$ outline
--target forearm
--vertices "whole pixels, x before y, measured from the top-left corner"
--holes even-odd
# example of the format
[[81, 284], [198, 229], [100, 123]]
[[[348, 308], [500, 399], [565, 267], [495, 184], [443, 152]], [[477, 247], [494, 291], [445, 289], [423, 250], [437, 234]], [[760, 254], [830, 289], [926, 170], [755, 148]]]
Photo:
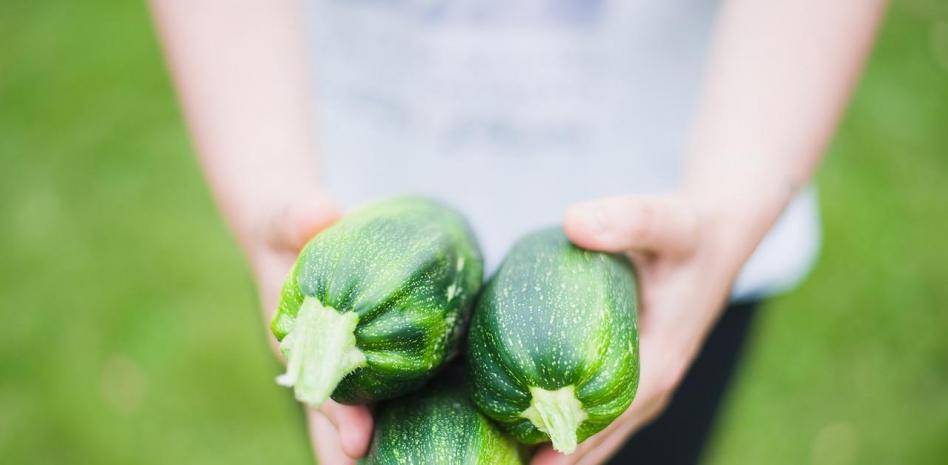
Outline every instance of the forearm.
[[882, 0], [785, 0], [766, 2], [751, 0], [727, 0], [716, 27], [703, 95], [689, 145], [684, 188], [723, 224], [729, 225], [725, 242], [734, 246], [742, 259], [746, 259], [789, 202], [808, 181], [827, 147], [867, 53], [886, 2]]
[[261, 217], [301, 196], [310, 195], [318, 186], [310, 110], [310, 82], [300, 2], [292, 0], [151, 0], [151, 6], [195, 147], [218, 204], [245, 248], [261, 221]]

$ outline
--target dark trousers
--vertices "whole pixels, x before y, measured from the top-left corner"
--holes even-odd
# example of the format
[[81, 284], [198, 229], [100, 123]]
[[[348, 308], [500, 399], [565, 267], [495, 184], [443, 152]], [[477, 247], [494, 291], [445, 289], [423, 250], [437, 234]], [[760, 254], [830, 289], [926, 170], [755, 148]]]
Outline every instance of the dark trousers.
[[693, 364], [664, 413], [652, 423], [634, 435], [609, 463], [613, 465], [693, 465], [698, 463], [709, 436], [723, 396], [740, 361], [750, 328], [757, 312], [758, 302], [747, 302], [731, 305], [724, 313], [708, 338], [702, 351]]

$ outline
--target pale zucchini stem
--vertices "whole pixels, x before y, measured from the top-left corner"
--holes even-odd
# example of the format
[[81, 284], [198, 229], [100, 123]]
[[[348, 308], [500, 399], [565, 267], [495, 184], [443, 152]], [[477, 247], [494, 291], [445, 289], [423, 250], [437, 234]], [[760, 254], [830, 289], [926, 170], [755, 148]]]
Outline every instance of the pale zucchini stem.
[[296, 316], [292, 329], [280, 343], [280, 348], [287, 359], [287, 367], [285, 373], [276, 378], [277, 384], [288, 387], [293, 387], [296, 399], [312, 407], [317, 407], [327, 400], [341, 380], [347, 375], [358, 368], [366, 365], [366, 357], [356, 346], [355, 331], [359, 316], [352, 312], [341, 313], [331, 308], [323, 306], [315, 297], [306, 296]]
[[530, 406], [522, 412], [521, 416], [531, 421], [537, 429], [545, 433], [550, 437], [554, 449], [562, 453], [567, 454], [574, 452], [578, 444], [577, 435], [578, 428], [587, 417], [587, 413], [583, 410], [581, 402], [576, 398], [574, 386], [570, 385], [556, 390], [551, 391], [536, 387], [530, 387], [532, 398]]

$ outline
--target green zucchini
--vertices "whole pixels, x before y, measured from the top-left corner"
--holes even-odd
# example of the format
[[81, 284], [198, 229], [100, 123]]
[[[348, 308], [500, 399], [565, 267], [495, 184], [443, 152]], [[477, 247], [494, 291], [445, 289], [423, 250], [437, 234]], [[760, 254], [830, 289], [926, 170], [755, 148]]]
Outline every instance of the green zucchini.
[[578, 443], [606, 427], [629, 407], [635, 394], [639, 373], [636, 317], [637, 297], [634, 271], [625, 257], [583, 250], [571, 244], [560, 228], [551, 228], [530, 234], [516, 243], [480, 297], [472, 317], [467, 353], [474, 400], [480, 410], [523, 443], [534, 444], [551, 440], [555, 449], [564, 453], [573, 453]]
[[419, 388], [455, 353], [471, 306], [483, 280], [483, 265], [480, 250], [462, 215], [431, 200], [417, 197], [401, 197], [371, 204], [355, 210], [311, 240], [301, 252], [283, 288], [281, 300], [271, 327], [287, 360], [287, 372], [276, 379], [281, 385], [293, 387], [298, 400], [315, 407], [330, 397], [341, 403], [358, 404], [395, 397]]
[[504, 434], [476, 409], [470, 400], [467, 391], [460, 387], [434, 386], [407, 397], [385, 402], [376, 413], [376, 425], [372, 444], [366, 457], [360, 464], [368, 465], [525, 465], [526, 452], [515, 440]]

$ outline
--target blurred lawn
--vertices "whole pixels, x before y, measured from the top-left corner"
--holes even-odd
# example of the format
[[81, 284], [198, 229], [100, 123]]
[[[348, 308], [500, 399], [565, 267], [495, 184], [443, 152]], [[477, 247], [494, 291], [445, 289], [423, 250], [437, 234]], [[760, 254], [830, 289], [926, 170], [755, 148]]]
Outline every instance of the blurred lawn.
[[[288, 394], [271, 381], [279, 369], [268, 352], [247, 267], [217, 215], [193, 159], [143, 4], [137, 2], [5, 0], [0, 7], [0, 404], [0, 464], [310, 464], [301, 415]], [[819, 180], [824, 206], [826, 253], [803, 288], [773, 302], [760, 320], [752, 353], [733, 393], [709, 460], [713, 464], [948, 464], [948, 67], [948, 5], [940, 0], [905, 0], [894, 5], [875, 55]]]

